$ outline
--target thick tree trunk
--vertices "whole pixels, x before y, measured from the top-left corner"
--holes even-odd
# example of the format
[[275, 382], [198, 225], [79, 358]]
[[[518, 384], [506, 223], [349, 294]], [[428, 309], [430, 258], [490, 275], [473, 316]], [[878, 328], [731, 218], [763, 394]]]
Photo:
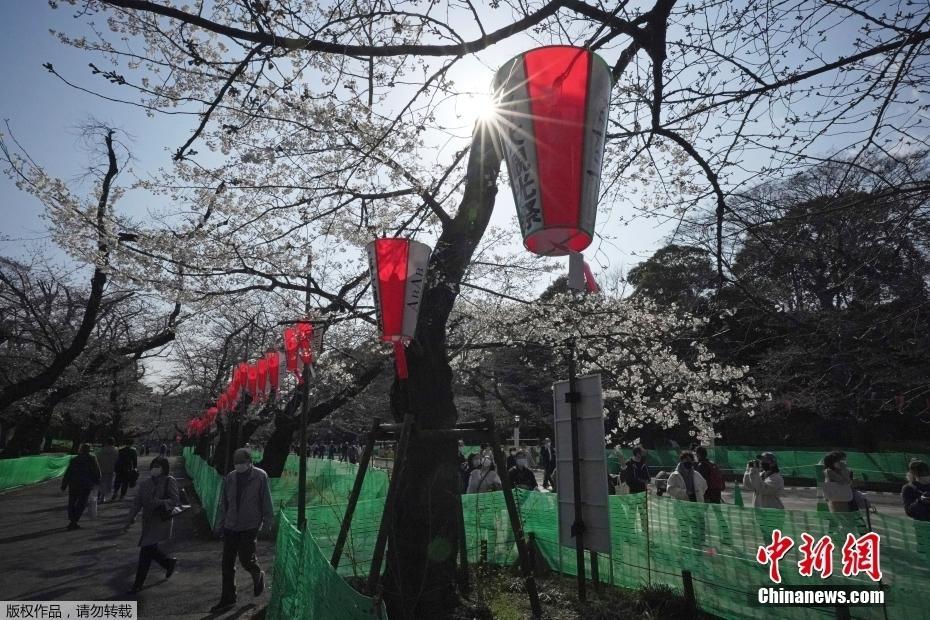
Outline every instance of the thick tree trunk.
[[263, 458], [257, 465], [271, 477], [281, 477], [290, 449], [299, 426], [299, 415], [295, 415], [300, 405], [301, 400], [299, 391], [294, 391], [283, 409], [277, 412], [274, 419], [274, 428], [263, 449]]
[[[446, 618], [456, 602], [455, 558], [459, 543], [458, 517], [457, 450], [455, 441], [423, 441], [413, 433], [405, 462], [395, 464], [394, 474], [398, 487], [396, 509], [389, 526], [384, 592], [389, 614], [393, 619]], [[458, 419], [452, 389], [452, 372], [447, 359], [446, 326], [462, 279], [488, 223], [494, 204], [500, 157], [493, 139], [486, 130], [478, 129], [472, 143], [463, 198], [455, 217], [446, 222], [430, 261], [428, 281], [421, 305], [415, 341], [408, 348], [409, 379], [406, 385], [396, 383], [392, 392], [392, 404], [396, 420], [401, 420], [408, 409], [414, 413], [419, 427], [427, 429], [451, 428]]]

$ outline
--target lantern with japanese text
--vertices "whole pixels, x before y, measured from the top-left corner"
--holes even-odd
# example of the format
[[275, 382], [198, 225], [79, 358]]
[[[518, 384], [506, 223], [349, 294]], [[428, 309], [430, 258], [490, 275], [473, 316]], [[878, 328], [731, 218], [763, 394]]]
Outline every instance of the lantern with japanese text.
[[605, 141], [612, 78], [609, 67], [600, 57], [586, 49], [567, 46], [551, 46], [535, 49], [515, 57], [499, 69], [493, 83], [500, 120], [500, 136], [525, 247], [537, 255], [560, 256], [583, 251], [591, 242], [593, 237]]
[[387, 238], [374, 241], [367, 246], [375, 305], [382, 340], [393, 342], [397, 372], [401, 380], [408, 377], [404, 344], [414, 337], [420, 303], [424, 287], [431, 249], [424, 244], [404, 238]]

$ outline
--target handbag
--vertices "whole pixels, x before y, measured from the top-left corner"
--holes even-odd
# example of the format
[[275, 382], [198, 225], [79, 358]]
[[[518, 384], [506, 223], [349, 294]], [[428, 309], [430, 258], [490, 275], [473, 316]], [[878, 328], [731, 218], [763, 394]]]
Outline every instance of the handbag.
[[129, 486], [134, 488], [135, 487], [139, 477], [139, 473], [137, 469], [132, 469], [128, 474], [128, 478]]

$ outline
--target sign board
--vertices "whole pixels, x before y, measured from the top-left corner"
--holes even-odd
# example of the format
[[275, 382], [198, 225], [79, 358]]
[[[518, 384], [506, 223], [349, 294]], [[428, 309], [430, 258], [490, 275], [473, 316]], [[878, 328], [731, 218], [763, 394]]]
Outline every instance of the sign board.
[[[610, 538], [608, 495], [608, 474], [606, 458], [603, 406], [600, 374], [576, 378], [576, 389], [581, 395], [581, 400], [577, 405], [582, 514], [585, 529], [583, 542], [586, 549], [609, 555], [611, 549]], [[571, 405], [564, 399], [569, 390], [569, 381], [564, 381], [553, 384], [555, 441], [557, 472], [557, 485], [560, 545], [575, 547], [575, 539], [571, 531], [575, 518], [571, 428]]]

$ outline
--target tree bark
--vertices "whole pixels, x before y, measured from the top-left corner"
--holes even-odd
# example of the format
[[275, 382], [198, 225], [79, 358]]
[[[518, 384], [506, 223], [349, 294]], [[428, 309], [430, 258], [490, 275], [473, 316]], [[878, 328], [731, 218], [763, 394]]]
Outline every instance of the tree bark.
[[[398, 490], [395, 514], [390, 516], [384, 585], [384, 597], [391, 618], [445, 618], [456, 605], [455, 557], [459, 546], [458, 511], [457, 443], [453, 440], [421, 440], [414, 431], [404, 463], [395, 463], [394, 473]], [[490, 219], [495, 200], [501, 157], [490, 130], [479, 127], [475, 133], [468, 162], [464, 195], [455, 217], [443, 229], [430, 260], [427, 286], [422, 300], [415, 339], [408, 348], [409, 378], [406, 385], [396, 380], [392, 392], [392, 407], [395, 419], [400, 420], [408, 409], [415, 415], [417, 426], [424, 429], [452, 428], [457, 420], [452, 387], [452, 371], [448, 362], [446, 336], [447, 321], [459, 292], [459, 285]]]

